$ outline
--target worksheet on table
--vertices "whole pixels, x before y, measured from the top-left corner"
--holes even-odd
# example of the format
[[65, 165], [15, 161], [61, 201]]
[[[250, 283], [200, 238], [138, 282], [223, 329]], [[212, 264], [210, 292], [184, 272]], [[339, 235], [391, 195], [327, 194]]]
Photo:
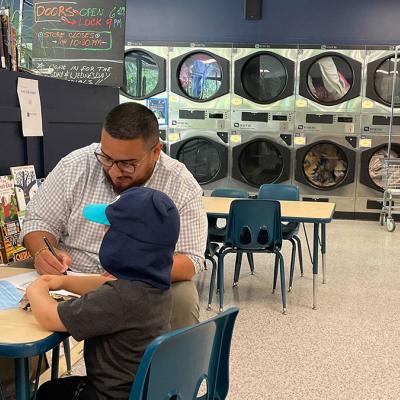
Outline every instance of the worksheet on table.
[[[36, 271], [31, 271], [33, 272], [29, 272], [12, 276], [7, 278], [1, 279], [1, 280], [9, 282], [15, 286], [18, 289], [25, 291], [28, 286], [40, 276]], [[75, 295], [69, 291], [63, 290], [58, 290], [56, 291], [51, 291], [51, 293], [62, 295]], [[77, 276], [82, 275], [86, 275], [88, 274], [83, 274], [72, 272], [68, 272], [68, 275], [72, 275]]]

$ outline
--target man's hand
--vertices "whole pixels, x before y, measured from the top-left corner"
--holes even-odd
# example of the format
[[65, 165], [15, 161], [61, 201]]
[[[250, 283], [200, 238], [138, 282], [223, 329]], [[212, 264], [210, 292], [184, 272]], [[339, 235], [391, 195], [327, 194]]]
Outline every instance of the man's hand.
[[54, 275], [60, 275], [64, 273], [72, 262], [72, 258], [67, 252], [56, 249], [57, 258], [52, 255], [48, 249], [44, 249], [37, 254], [34, 260], [34, 265], [37, 271], [41, 275], [47, 274]]

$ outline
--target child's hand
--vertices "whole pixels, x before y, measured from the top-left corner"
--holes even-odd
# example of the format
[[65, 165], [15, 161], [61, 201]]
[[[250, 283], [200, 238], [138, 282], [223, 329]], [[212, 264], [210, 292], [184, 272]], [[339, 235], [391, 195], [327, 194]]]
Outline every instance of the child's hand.
[[42, 276], [34, 281], [27, 287], [26, 292], [27, 297], [30, 298], [31, 294], [33, 293], [44, 292], [49, 291], [49, 286], [46, 280], [42, 279]]
[[41, 280], [44, 284], [46, 284], [48, 288], [48, 290], [58, 290], [62, 289], [65, 281], [65, 275], [43, 275], [37, 280]]

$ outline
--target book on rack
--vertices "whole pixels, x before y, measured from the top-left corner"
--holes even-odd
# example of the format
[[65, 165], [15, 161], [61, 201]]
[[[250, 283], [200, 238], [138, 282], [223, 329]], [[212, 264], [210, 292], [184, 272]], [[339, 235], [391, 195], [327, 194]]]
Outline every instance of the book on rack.
[[14, 71], [18, 71], [18, 61], [17, 40], [17, 31], [15, 27], [11, 24], [10, 25], [10, 47], [9, 45], [10, 53], [10, 62], [11, 70]]
[[2, 262], [5, 264], [12, 261], [19, 261], [27, 259], [30, 257], [29, 252], [18, 242], [19, 236], [21, 230], [18, 215], [18, 209], [13, 178], [10, 174], [6, 176], [0, 176], [0, 240], [1, 244], [0, 247]]
[[[5, 69], [6, 67], [5, 46], [5, 40], [3, 37], [3, 26], [1, 16], [0, 18], [0, 68], [1, 68]], [[1, 9], [0, 11], [1, 13]]]
[[34, 196], [38, 189], [37, 181], [34, 166], [32, 165], [28, 165], [26, 166], [10, 167], [10, 171], [13, 177], [16, 195], [17, 196], [18, 208], [21, 213], [25, 212], [26, 206], [30, 199]]
[[2, 50], [0, 54], [3, 57], [1, 61], [2, 68], [11, 69], [11, 60], [9, 47], [10, 37], [9, 33], [10, 17], [10, 10], [7, 8], [2, 8], [0, 11], [0, 24], [2, 40]]
[[10, 14], [10, 9], [4, 7], [0, 9], [0, 67], [15, 71], [18, 71], [18, 51], [17, 47], [18, 43], [17, 36], [17, 31], [11, 21]]

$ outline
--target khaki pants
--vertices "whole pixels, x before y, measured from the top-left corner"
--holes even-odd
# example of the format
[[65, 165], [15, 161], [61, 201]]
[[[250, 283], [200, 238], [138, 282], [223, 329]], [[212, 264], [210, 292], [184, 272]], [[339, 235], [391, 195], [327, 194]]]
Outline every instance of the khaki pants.
[[[173, 307], [171, 319], [171, 330], [175, 330], [198, 323], [200, 313], [198, 293], [195, 284], [191, 281], [173, 282], [172, 287]], [[0, 381], [6, 393], [6, 398], [12, 398], [15, 392], [14, 383], [14, 359], [0, 358]], [[33, 357], [30, 361], [30, 370], [31, 380], [33, 379], [37, 364], [38, 357]], [[19, 263], [14, 263], [10, 265], [12, 267], [33, 268], [32, 262], [23, 262]]]

